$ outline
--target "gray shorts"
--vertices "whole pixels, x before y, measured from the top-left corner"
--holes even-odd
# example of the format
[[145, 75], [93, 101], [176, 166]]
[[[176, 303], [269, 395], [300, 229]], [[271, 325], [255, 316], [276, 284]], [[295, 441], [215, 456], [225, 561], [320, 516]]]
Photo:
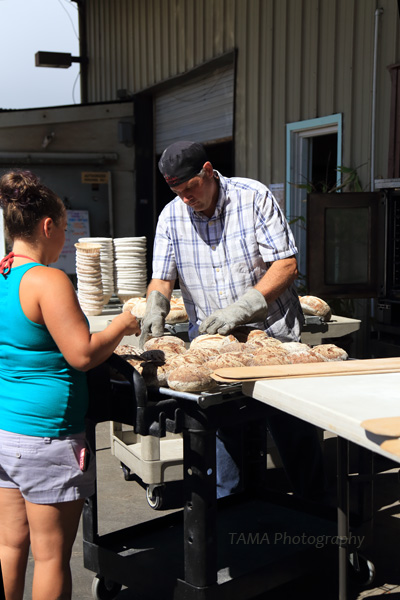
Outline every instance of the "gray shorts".
[[84, 432], [56, 438], [28, 436], [5, 431], [0, 429], [0, 487], [19, 489], [23, 497], [29, 502], [39, 504], [50, 504], [80, 499], [93, 495], [95, 488], [95, 479], [96, 469], [94, 453], [89, 449], [89, 462], [86, 470], [82, 471], [80, 467], [80, 453], [83, 448], [88, 448]]

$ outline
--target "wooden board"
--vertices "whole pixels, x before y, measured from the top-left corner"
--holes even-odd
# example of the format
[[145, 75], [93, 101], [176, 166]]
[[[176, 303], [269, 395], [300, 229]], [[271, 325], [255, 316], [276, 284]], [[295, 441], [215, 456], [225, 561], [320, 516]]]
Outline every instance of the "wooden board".
[[367, 431], [376, 435], [390, 437], [379, 444], [383, 451], [385, 451], [400, 457], [400, 416], [394, 416], [392, 417], [385, 417], [365, 420], [360, 425]]
[[360, 424], [364, 429], [374, 434], [378, 435], [394, 437], [400, 437], [400, 416], [394, 416], [392, 417], [385, 417], [365, 420]]
[[392, 439], [386, 440], [380, 444], [380, 445], [383, 450], [398, 456], [400, 456], [400, 439], [396, 438], [398, 439]]
[[313, 363], [246, 367], [225, 368], [217, 369], [212, 375], [213, 379], [222, 382], [245, 381], [256, 381], [264, 379], [273, 379], [299, 377], [313, 377], [343, 375], [352, 375], [382, 373], [400, 372], [400, 358], [394, 357], [389, 358], [340, 361]]

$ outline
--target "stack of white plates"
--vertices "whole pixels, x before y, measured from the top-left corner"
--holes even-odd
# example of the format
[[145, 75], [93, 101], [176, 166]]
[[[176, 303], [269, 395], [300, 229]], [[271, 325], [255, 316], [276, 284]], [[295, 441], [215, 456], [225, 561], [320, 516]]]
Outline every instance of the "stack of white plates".
[[133, 297], [142, 296], [146, 293], [147, 279], [146, 256], [146, 236], [140, 237], [132, 237], [114, 238], [114, 260], [115, 269], [114, 276], [116, 293], [122, 303]]
[[84, 243], [79, 242], [75, 244], [76, 252], [76, 267], [78, 294], [78, 299], [83, 312], [88, 316], [101, 315], [104, 302], [100, 263], [100, 244]]
[[108, 304], [114, 292], [114, 250], [112, 238], [102, 237], [89, 237], [85, 238], [80, 238], [77, 242], [84, 243], [92, 243], [100, 245], [100, 265], [104, 299], [104, 305]]

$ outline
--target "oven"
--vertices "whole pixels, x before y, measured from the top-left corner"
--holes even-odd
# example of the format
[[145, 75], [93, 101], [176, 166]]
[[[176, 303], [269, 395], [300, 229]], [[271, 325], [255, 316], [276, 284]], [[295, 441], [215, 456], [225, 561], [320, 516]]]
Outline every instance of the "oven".
[[358, 299], [363, 301], [365, 335], [364, 346], [370, 348], [367, 357], [381, 358], [400, 355], [400, 180], [379, 180], [375, 182], [376, 191], [370, 192], [328, 194], [309, 194], [307, 200], [307, 276], [310, 293], [325, 299]]

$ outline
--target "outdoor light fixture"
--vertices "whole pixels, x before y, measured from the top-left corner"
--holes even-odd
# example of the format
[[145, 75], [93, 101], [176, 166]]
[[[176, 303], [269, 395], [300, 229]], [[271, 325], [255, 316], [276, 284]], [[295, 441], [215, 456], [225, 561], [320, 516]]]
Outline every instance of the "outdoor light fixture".
[[73, 56], [69, 53], [53, 52], [38, 51], [35, 55], [35, 66], [38, 67], [66, 68], [70, 68], [73, 62], [84, 62], [83, 58]]

